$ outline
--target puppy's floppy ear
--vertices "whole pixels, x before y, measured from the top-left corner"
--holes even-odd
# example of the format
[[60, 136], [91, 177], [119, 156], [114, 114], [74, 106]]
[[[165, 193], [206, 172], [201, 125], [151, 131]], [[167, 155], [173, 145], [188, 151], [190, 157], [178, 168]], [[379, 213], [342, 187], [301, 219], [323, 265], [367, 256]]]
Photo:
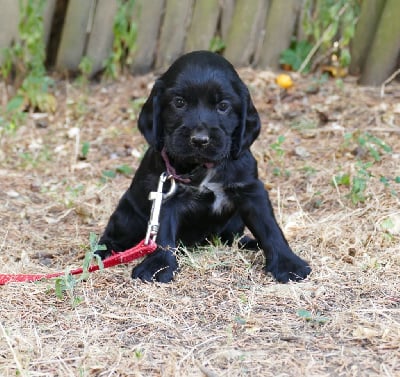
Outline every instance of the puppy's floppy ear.
[[161, 98], [164, 91], [164, 84], [162, 80], [157, 80], [154, 85], [149, 96], [149, 97], [143, 106], [139, 116], [138, 124], [138, 128], [145, 138], [148, 143], [157, 150], [160, 151], [163, 147], [163, 132], [160, 118], [161, 112]]
[[232, 148], [232, 158], [237, 159], [241, 153], [243, 151], [249, 148], [259, 134], [261, 126], [260, 118], [256, 109], [253, 103], [248, 90], [246, 86], [242, 84], [240, 89], [242, 101], [241, 116], [240, 124], [235, 130], [233, 135]]

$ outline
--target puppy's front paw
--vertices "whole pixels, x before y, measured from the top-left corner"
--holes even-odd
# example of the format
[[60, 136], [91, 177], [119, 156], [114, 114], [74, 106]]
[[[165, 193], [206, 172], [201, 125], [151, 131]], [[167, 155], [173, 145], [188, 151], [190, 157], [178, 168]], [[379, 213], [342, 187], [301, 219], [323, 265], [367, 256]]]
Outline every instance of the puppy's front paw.
[[300, 281], [306, 278], [311, 272], [311, 268], [308, 263], [296, 255], [293, 254], [289, 255], [279, 255], [277, 262], [265, 267], [267, 272], [271, 272], [275, 279], [280, 282], [285, 283], [292, 281]]
[[99, 249], [94, 252], [94, 254], [98, 256], [103, 260], [112, 255], [112, 254], [107, 247], [106, 249]]
[[178, 268], [177, 261], [175, 255], [171, 251], [160, 249], [146, 257], [146, 259], [144, 260], [132, 270], [132, 278], [138, 278], [144, 281], [151, 282], [156, 281], [166, 283], [170, 282], [174, 278], [174, 273]]

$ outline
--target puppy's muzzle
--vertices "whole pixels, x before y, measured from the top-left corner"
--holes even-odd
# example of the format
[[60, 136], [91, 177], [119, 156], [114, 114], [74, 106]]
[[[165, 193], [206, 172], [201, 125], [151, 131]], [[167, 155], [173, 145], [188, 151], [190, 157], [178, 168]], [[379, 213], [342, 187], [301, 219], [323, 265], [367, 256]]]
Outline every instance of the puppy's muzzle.
[[208, 133], [207, 130], [203, 129], [195, 129], [191, 134], [190, 139], [190, 143], [195, 147], [199, 148], [204, 147], [208, 145], [210, 141], [210, 138]]

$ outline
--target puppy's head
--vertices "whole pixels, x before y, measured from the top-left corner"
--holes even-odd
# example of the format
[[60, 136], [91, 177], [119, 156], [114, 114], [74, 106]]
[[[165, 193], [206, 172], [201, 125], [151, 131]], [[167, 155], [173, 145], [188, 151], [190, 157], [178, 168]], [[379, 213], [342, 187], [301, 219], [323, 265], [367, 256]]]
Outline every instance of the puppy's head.
[[170, 68], [157, 80], [148, 99], [144, 105], [139, 117], [139, 128], [150, 145], [159, 150], [165, 148], [169, 156], [178, 161], [197, 164], [217, 163], [227, 158], [236, 158], [253, 143], [260, 130], [260, 122], [258, 114], [252, 102], [247, 88], [241, 80], [231, 64], [221, 56], [207, 51], [198, 51], [184, 55], [174, 62]]

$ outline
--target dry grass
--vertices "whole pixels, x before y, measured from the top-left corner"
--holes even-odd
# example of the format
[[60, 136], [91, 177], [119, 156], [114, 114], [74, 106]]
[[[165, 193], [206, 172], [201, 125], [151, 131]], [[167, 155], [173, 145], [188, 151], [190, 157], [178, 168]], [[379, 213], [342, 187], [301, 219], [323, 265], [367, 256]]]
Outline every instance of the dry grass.
[[[381, 175], [393, 179], [400, 174], [400, 85], [387, 86], [385, 99], [379, 98], [379, 89], [358, 88], [349, 79], [342, 85], [332, 80], [325, 83], [295, 77], [296, 87], [287, 94], [278, 92], [270, 73], [242, 70], [241, 74], [250, 87], [264, 124], [262, 135], [253, 148], [259, 162], [260, 177], [270, 189], [277, 216], [294, 250], [311, 262], [313, 273], [304, 283], [281, 285], [262, 273], [262, 253], [246, 253], [220, 246], [184, 251], [180, 257], [182, 269], [172, 284], [146, 284], [130, 279], [130, 266], [122, 266], [94, 274], [62, 299], [56, 298], [53, 281], [25, 284], [12, 284], [1, 287], [0, 328], [0, 375], [5, 376], [393, 376], [400, 376], [400, 317], [399, 268], [400, 212], [399, 197], [389, 193], [392, 189], [400, 193], [400, 185], [392, 180], [387, 188], [379, 180]], [[101, 180], [102, 171], [124, 164], [136, 167], [144, 148], [142, 138], [134, 128], [136, 112], [130, 99], [146, 96], [153, 76], [126, 78], [122, 82], [80, 89], [62, 82], [57, 86], [58, 111], [39, 121], [30, 115], [25, 126], [19, 128], [15, 135], [0, 134], [0, 252], [1, 272], [53, 272], [71, 266], [79, 266], [86, 251], [90, 232], [101, 232], [119, 197], [129, 184], [131, 177], [119, 174], [105, 182]], [[393, 148], [393, 154], [381, 153], [383, 159], [369, 168], [373, 176], [367, 181], [366, 202], [353, 205], [347, 197], [348, 187], [332, 184], [333, 177], [346, 173], [357, 174], [356, 156], [364, 162], [373, 160], [353, 139], [345, 146], [344, 134], [358, 130], [375, 135]], [[91, 142], [87, 160], [79, 162], [77, 142]], [[83, 303], [73, 306], [70, 296], [83, 298]], [[280, 147], [276, 145], [277, 136], [286, 136]], [[80, 140], [70, 129], [80, 128]], [[273, 175], [274, 168], [283, 174]]]

